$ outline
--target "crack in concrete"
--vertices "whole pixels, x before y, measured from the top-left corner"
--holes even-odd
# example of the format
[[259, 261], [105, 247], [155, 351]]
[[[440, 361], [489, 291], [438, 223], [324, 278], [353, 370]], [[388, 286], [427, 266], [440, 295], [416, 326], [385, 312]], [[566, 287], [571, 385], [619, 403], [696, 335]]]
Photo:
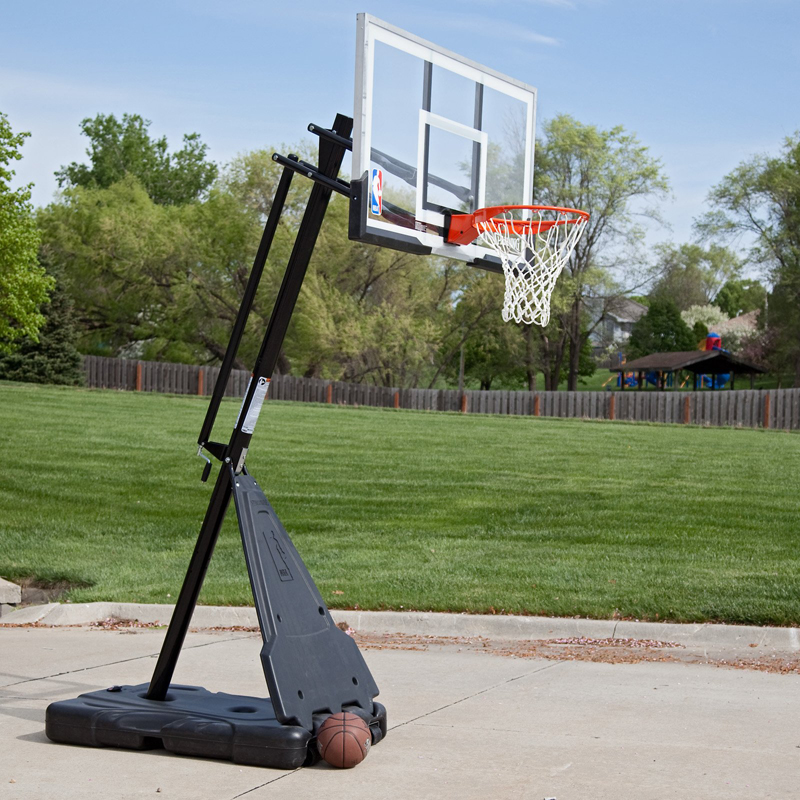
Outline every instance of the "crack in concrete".
[[446, 709], [450, 708], [500, 687], [535, 674], [555, 667], [568, 662], [564, 661], [555, 661], [554, 663], [539, 667], [520, 675], [515, 676], [497, 683], [491, 686], [464, 697], [458, 699], [452, 702], [408, 720], [389, 727], [389, 730], [395, 730], [399, 728], [425, 718]]
[[280, 775], [264, 783], [247, 790], [232, 797], [231, 800], [236, 800], [257, 790], [300, 772], [302, 768], [298, 768], [291, 771]]
[[[394, 730], [432, 715], [440, 711], [454, 706], [473, 698], [489, 692], [499, 687], [503, 686], [557, 666], [566, 662], [558, 661], [551, 664], [544, 665], [499, 682], [491, 686], [456, 700], [406, 721], [390, 727], [389, 730]], [[300, 773], [303, 768], [299, 768], [288, 773], [279, 776], [273, 779], [234, 796], [230, 800], [235, 800], [282, 779]]]
[[[31, 678], [7, 684], [0, 689], [4, 689], [29, 683], [51, 679], [67, 675], [74, 674], [99, 669], [104, 667], [133, 662], [139, 660], [148, 659], [157, 657], [160, 653], [156, 652], [134, 657], [76, 669], [69, 670], [35, 678]], [[233, 637], [218, 641], [207, 642], [183, 647], [182, 650], [191, 650], [220, 644], [227, 642], [250, 638], [249, 636]]]

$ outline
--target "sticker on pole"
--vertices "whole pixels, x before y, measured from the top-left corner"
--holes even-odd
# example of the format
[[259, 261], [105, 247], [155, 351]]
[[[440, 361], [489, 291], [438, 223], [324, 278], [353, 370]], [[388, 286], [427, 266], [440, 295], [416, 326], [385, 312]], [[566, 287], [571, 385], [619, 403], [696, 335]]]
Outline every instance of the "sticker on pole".
[[[254, 429], [269, 388], [270, 379], [261, 377], [258, 381], [253, 397], [247, 410], [241, 426], [242, 433], [252, 434]], [[251, 376], [240, 410], [235, 427], [238, 428], [239, 424], [252, 381]]]
[[371, 198], [370, 205], [372, 214], [378, 216], [382, 215], [382, 198], [383, 170], [376, 168], [372, 170], [371, 189]]

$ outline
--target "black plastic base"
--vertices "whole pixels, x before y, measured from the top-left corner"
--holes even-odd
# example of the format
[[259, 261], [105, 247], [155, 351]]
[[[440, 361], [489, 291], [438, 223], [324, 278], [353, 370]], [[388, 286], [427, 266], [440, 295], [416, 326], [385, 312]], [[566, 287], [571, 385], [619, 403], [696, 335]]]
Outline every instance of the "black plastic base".
[[[270, 699], [209, 692], [201, 687], [172, 685], [164, 701], [146, 700], [148, 684], [122, 686], [84, 694], [74, 699], [52, 703], [46, 710], [46, 734], [52, 741], [98, 747], [108, 746], [142, 750], [162, 747], [172, 753], [197, 757], [226, 759], [240, 764], [287, 769], [313, 764], [317, 759], [314, 732], [298, 726], [282, 725], [276, 720]], [[368, 716], [358, 706], [343, 709], [361, 716], [370, 726], [374, 745], [386, 735], [386, 710], [380, 703], [373, 703], [373, 716]], [[314, 718], [314, 728], [318, 727], [327, 715]]]

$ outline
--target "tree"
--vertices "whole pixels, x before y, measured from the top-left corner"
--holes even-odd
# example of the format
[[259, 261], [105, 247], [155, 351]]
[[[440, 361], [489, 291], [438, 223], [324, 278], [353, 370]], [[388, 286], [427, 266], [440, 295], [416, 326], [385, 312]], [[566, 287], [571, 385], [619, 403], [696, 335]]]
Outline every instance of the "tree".
[[386, 386], [416, 387], [432, 374], [443, 329], [452, 316], [454, 294], [462, 285], [458, 277], [467, 269], [437, 258], [421, 258], [411, 254], [349, 241], [347, 235], [349, 205], [337, 197], [332, 199], [299, 300], [295, 318], [288, 332], [285, 347], [287, 356], [298, 371], [309, 376], [322, 376]]
[[661, 170], [661, 165], [634, 136], [619, 126], [607, 131], [583, 124], [566, 115], [560, 115], [544, 124], [544, 139], [536, 149], [535, 198], [541, 204], [582, 209], [590, 213], [590, 220], [559, 281], [562, 285], [562, 300], [554, 315], [552, 333], [545, 332], [551, 365], [549, 369], [551, 383], [559, 375], [562, 363], [567, 363], [568, 389], [576, 390], [580, 368], [580, 355], [592, 331], [604, 318], [602, 313], [590, 322], [586, 309], [586, 300], [612, 296], [610, 269], [634, 262], [645, 234], [634, 218], [634, 203], [639, 216], [659, 220], [657, 211], [642, 204], [667, 193], [668, 183]]
[[737, 278], [741, 270], [741, 263], [737, 256], [727, 248], [711, 244], [707, 249], [697, 244], [684, 244], [677, 246], [670, 244], [657, 245], [658, 261], [655, 269], [658, 278], [649, 295], [653, 299], [671, 299], [682, 312], [695, 305], [702, 306], [714, 301], [723, 284]]
[[[457, 383], [462, 349], [465, 353], [465, 375], [466, 371], [466, 352], [471, 349], [477, 354], [479, 343], [485, 341], [492, 333], [501, 317], [503, 291], [501, 276], [458, 265], [450, 272], [449, 292], [438, 337], [438, 351], [435, 358], [437, 368], [429, 382], [429, 388], [433, 388], [442, 374], [446, 375], [450, 383]], [[503, 337], [502, 342], [514, 348], [519, 344], [511, 337]], [[505, 359], [508, 364], [513, 362], [513, 356], [509, 356]], [[506, 325], [504, 332], [511, 331], [513, 327]]]
[[722, 323], [728, 321], [729, 317], [717, 306], [713, 304], [705, 304], [703, 305], [695, 305], [681, 312], [681, 318], [690, 328], [694, 328], [697, 323], [701, 323], [706, 332], [713, 331]]
[[523, 374], [523, 353], [524, 341], [515, 325], [504, 322], [499, 313], [484, 316], [483, 323], [467, 340], [464, 347], [465, 355], [465, 378], [479, 383], [480, 389], [489, 390], [495, 381], [500, 378], [515, 385], [522, 382]]
[[775, 157], [757, 156], [741, 164], [712, 189], [708, 199], [712, 209], [698, 223], [698, 230], [706, 236], [729, 238], [745, 233], [753, 237], [754, 243], [749, 252], [750, 259], [763, 266], [773, 283], [766, 322], [769, 332], [770, 363], [779, 371], [789, 369], [794, 373], [794, 386], [800, 386], [800, 130], [785, 140], [781, 154]]
[[[281, 170], [263, 151], [239, 157], [199, 202], [177, 206], [156, 204], [132, 174], [107, 188], [66, 188], [58, 200], [39, 214], [47, 259], [62, 266], [82, 327], [81, 348], [91, 352], [198, 363], [218, 361], [223, 356]], [[439, 259], [422, 259], [409, 254], [348, 241], [348, 204], [337, 197], [332, 200], [278, 364], [280, 372], [389, 385], [417, 386], [432, 374], [444, 324], [452, 315], [453, 297], [463, 289], [462, 273], [475, 272]], [[276, 234], [239, 352], [239, 368], [252, 365], [266, 327], [300, 219], [309, 182], [296, 180]]]
[[85, 351], [114, 356], [133, 344], [140, 343], [140, 349], [126, 351], [139, 357], [160, 357], [179, 361], [196, 359], [186, 348], [187, 333], [195, 329], [198, 314], [191, 304], [191, 276], [199, 267], [199, 259], [190, 224], [192, 206], [178, 207], [156, 205], [135, 177], [130, 175], [107, 189], [75, 187], [65, 190], [59, 201], [40, 211], [37, 218], [42, 234], [42, 252], [44, 260], [62, 272], [65, 285], [74, 303], [81, 330], [81, 348]]
[[684, 321], [676, 304], [670, 300], [653, 300], [647, 313], [634, 324], [626, 349], [628, 357], [632, 359], [659, 352], [688, 351], [696, 349], [697, 345], [693, 332]]
[[752, 279], [748, 280], [736, 279], [731, 279], [724, 284], [716, 296], [714, 302], [720, 308], [731, 318], [759, 309], [763, 309], [767, 294], [765, 287], [759, 281]]
[[28, 338], [24, 339], [15, 353], [0, 355], [0, 379], [49, 384], [80, 385], [83, 381], [83, 373], [81, 369], [81, 356], [76, 348], [77, 332], [72, 300], [67, 293], [62, 282], [57, 279], [49, 302], [42, 306], [45, 323], [38, 333], [38, 341]]
[[40, 238], [33, 216], [33, 210], [30, 200], [30, 185], [14, 190], [9, 186], [15, 171], [9, 168], [10, 162], [21, 158], [20, 149], [29, 133], [14, 134], [6, 115], [0, 112], [0, 352], [12, 352], [25, 337], [35, 341], [39, 330], [45, 321], [39, 306], [46, 301], [53, 282], [38, 262], [37, 254]]
[[86, 118], [80, 124], [82, 133], [90, 139], [90, 146], [86, 151], [90, 161], [89, 165], [73, 162], [55, 172], [59, 186], [107, 189], [124, 178], [128, 174], [135, 176], [156, 204], [177, 205], [196, 201], [207, 191], [217, 176], [217, 166], [206, 159], [207, 147], [196, 133], [183, 135], [183, 149], [169, 154], [166, 136], [154, 140], [149, 133], [150, 121], [136, 114], [124, 114], [120, 122], [113, 114], [98, 114], [94, 119]]

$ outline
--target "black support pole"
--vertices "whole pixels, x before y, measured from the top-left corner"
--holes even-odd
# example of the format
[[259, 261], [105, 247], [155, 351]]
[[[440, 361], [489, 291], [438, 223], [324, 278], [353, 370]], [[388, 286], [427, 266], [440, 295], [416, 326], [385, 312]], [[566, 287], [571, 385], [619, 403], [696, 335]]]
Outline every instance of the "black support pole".
[[[225, 463], [233, 465], [237, 472], [241, 471], [252, 434], [243, 431], [242, 426], [255, 393], [259, 378], [269, 378], [274, 370], [333, 189], [316, 182], [312, 190], [268, 325], [238, 421], [226, 450]], [[232, 494], [230, 469], [222, 467], [219, 473], [190, 563], [147, 694], [149, 700], [165, 699], [191, 618]], [[342, 145], [328, 138], [320, 138], [319, 172], [332, 180], [338, 176], [345, 150]], [[333, 133], [342, 138], [351, 137], [352, 119], [338, 113], [332, 128]], [[229, 351], [237, 334], [234, 329]]]
[[204, 446], [210, 438], [214, 422], [218, 411], [253, 303], [255, 296], [279, 222], [293, 177], [293, 171], [285, 167], [278, 184], [261, 240], [240, 306], [207, 412], [198, 440], [199, 445]]

